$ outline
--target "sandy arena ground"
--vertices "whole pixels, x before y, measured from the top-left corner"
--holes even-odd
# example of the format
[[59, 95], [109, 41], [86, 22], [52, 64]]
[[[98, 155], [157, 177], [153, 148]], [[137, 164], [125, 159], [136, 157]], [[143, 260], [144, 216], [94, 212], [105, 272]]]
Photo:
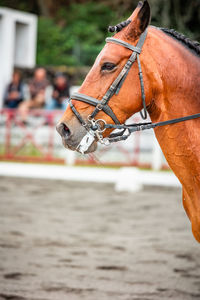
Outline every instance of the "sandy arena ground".
[[176, 189], [171, 190], [150, 188], [136, 194], [122, 193], [115, 193], [112, 185], [98, 184], [81, 184], [57, 181], [9, 178], [0, 177], [0, 299], [7, 300], [108, 300], [163, 300], [168, 299], [179, 300], [200, 299], [200, 246], [194, 239], [191, 232], [189, 222], [182, 207], [181, 198], [181, 191]]

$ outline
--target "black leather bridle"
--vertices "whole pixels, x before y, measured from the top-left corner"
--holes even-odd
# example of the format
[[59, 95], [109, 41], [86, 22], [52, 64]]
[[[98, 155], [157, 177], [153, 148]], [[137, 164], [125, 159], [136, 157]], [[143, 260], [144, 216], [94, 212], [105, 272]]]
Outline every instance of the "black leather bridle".
[[[74, 93], [69, 100], [69, 104], [73, 112], [79, 121], [82, 126], [87, 130], [87, 134], [83, 138], [77, 148], [78, 152], [85, 153], [93, 142], [96, 140], [103, 144], [108, 145], [111, 143], [127, 139], [132, 132], [144, 130], [166, 125], [177, 123], [188, 120], [195, 119], [200, 117], [200, 113], [198, 114], [157, 123], [151, 123], [153, 122], [130, 124], [128, 125], [124, 124], [120, 124], [119, 120], [112, 110], [108, 104], [109, 101], [114, 94], [118, 94], [126, 78], [133, 63], [137, 60], [139, 72], [139, 76], [141, 89], [141, 94], [143, 107], [143, 111], [140, 111], [141, 117], [146, 120], [147, 116], [147, 111], [145, 99], [145, 95], [143, 77], [139, 55], [140, 55], [144, 43], [147, 35], [147, 29], [141, 35], [137, 44], [135, 47], [130, 44], [126, 42], [112, 37], [106, 38], [106, 42], [110, 43], [114, 43], [118, 45], [122, 46], [132, 51], [132, 53], [123, 68], [120, 73], [111, 85], [101, 100], [91, 97], [81, 93]], [[71, 99], [79, 101], [86, 103], [95, 107], [94, 111], [87, 117], [87, 120], [84, 120], [73, 104]], [[101, 111], [102, 111], [108, 115], [114, 122], [116, 124], [106, 124], [105, 120], [101, 119], [95, 119], [96, 115]], [[107, 129], [120, 129], [121, 131], [111, 134], [104, 139], [102, 133]]]

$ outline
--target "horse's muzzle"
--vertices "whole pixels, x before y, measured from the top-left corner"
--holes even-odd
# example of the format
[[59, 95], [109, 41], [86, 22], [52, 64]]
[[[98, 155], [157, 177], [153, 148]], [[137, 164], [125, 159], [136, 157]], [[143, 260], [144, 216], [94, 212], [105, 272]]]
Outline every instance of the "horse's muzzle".
[[[83, 138], [87, 132], [84, 127], [81, 126], [81, 127], [74, 131], [74, 127], [72, 133], [72, 129], [67, 126], [65, 122], [61, 122], [57, 124], [56, 129], [57, 131], [60, 135], [62, 139], [62, 144], [63, 142], [64, 147], [73, 151], [77, 150], [75, 151], [81, 152], [78, 150], [78, 146]], [[87, 151], [84, 152], [87, 153], [93, 152], [96, 150], [97, 146], [97, 144], [95, 140], [90, 146]]]

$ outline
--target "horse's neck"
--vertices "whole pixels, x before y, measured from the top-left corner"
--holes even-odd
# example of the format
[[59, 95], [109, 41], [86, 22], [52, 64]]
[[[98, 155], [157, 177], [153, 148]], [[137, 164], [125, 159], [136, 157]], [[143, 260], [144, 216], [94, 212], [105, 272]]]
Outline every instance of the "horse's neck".
[[[163, 33], [157, 30], [159, 33], [152, 32], [152, 42], [154, 45], [154, 50], [151, 54], [155, 63], [155, 75], [151, 69], [153, 90], [150, 94], [152, 99], [149, 110], [150, 116], [153, 122], [162, 121], [185, 116], [193, 114], [200, 113], [200, 87], [199, 83], [200, 73], [200, 60], [180, 44]], [[183, 188], [183, 201], [184, 207], [192, 223], [192, 229], [195, 237], [200, 243], [200, 140], [199, 136], [200, 128], [200, 119], [196, 119], [176, 124], [161, 127], [155, 129], [156, 137], [170, 166], [182, 184]]]
[[[174, 117], [186, 114], [191, 114], [200, 112], [200, 87], [199, 83], [200, 71], [200, 59], [192, 53], [178, 41], [170, 37], [158, 29], [151, 28], [152, 41], [148, 48], [151, 56], [152, 56], [155, 63], [156, 74], [154, 80], [156, 83], [152, 97], [153, 99], [151, 113], [151, 117], [157, 120], [160, 113], [160, 118]], [[148, 65], [148, 60], [144, 66]], [[152, 73], [152, 69], [150, 69], [150, 73]]]
[[[160, 86], [160, 91], [155, 92], [155, 98], [153, 98], [150, 107], [150, 116], [153, 122], [161, 121], [193, 114], [200, 113], [200, 88], [198, 83], [200, 74], [200, 60], [187, 49], [178, 42], [165, 34], [157, 30], [159, 36], [155, 43], [159, 43], [157, 49], [159, 50], [154, 49], [154, 59], [157, 63], [157, 70], [161, 81]], [[157, 128], [155, 133], [159, 143], [170, 166], [181, 182], [185, 186], [189, 189], [189, 185], [194, 182], [200, 186], [200, 141], [199, 137], [200, 123], [200, 119], [188, 121], [173, 125]]]

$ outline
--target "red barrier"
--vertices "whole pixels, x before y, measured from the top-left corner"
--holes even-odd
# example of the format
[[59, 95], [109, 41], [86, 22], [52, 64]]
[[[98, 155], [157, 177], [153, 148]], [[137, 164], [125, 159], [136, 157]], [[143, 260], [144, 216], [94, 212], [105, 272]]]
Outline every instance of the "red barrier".
[[[32, 110], [29, 115], [28, 119], [26, 123], [22, 122], [20, 116], [16, 110], [4, 109], [0, 111], [0, 123], [1, 127], [0, 130], [2, 131], [0, 145], [1, 143], [0, 159], [3, 160], [27, 161], [44, 162], [49, 162], [64, 163], [64, 159], [59, 158], [55, 156], [54, 151], [55, 125], [63, 113], [60, 111], [53, 111], [53, 112], [41, 110]], [[36, 134], [40, 129], [45, 127], [45, 136], [46, 140], [45, 147], [35, 138]], [[17, 142], [15, 141], [13, 144], [13, 136], [16, 140], [16, 134], [18, 137]], [[25, 150], [28, 146], [29, 151]]]
[[[63, 113], [62, 111], [31, 110], [26, 124], [23, 122], [17, 110], [11, 110], [5, 109], [0, 111], [0, 160], [28, 161], [29, 162], [47, 162], [60, 163], [64, 164], [68, 159], [68, 163], [86, 165], [132, 166], [137, 166], [151, 168], [152, 164], [152, 154], [154, 150], [153, 143], [154, 135], [153, 137], [153, 132], [145, 133], [137, 132], [133, 135], [125, 142], [121, 142], [115, 143], [111, 146], [107, 147], [103, 145], [99, 145], [97, 151], [93, 154], [85, 155], [81, 155], [77, 153], [70, 153], [65, 150], [62, 144], [61, 139], [55, 129], [56, 125]], [[134, 116], [129, 122], [140, 122], [140, 118]], [[166, 163], [161, 166], [166, 168]]]

